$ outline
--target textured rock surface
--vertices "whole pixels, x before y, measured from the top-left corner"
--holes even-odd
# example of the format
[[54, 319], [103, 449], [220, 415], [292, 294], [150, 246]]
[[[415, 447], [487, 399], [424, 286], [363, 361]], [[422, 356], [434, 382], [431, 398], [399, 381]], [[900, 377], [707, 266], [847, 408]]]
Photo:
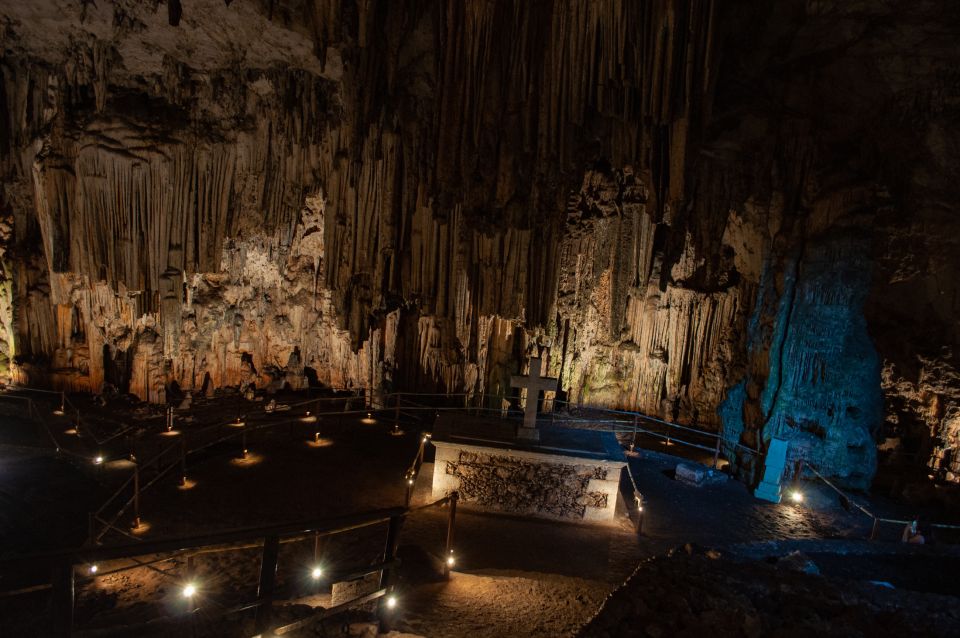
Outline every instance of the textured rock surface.
[[738, 563], [721, 558], [710, 549], [706, 555], [679, 555], [654, 559], [643, 564], [624, 586], [610, 596], [597, 616], [578, 633], [580, 637], [702, 635], [723, 636], [953, 636], [959, 621], [955, 596], [889, 590], [862, 582], [827, 579], [794, 571], [793, 565], [783, 569], [758, 562]]
[[157, 402], [173, 380], [182, 388], [317, 380], [336, 386], [504, 394], [529, 352], [550, 347], [550, 369], [569, 400], [620, 406], [723, 431], [728, 455], [748, 478], [757, 470], [738, 445], [761, 450], [774, 433], [795, 440], [794, 452], [829, 474], [863, 486], [875, 472], [874, 438], [904, 440], [923, 465], [960, 437], [956, 352], [960, 340], [956, 210], [960, 95], [957, 9], [943, 2], [761, 2], [483, 1], [423, 3], [334, 0], [194, 0], [174, 3], [36, 1], [4, 4], [0, 74], [0, 211], [14, 231], [0, 234], [0, 366], [20, 381], [94, 391], [105, 381]]
[[602, 509], [607, 509], [609, 494], [590, 490], [590, 480], [607, 481], [607, 467], [560, 463], [534, 462], [510, 456], [467, 452], [461, 451], [457, 462], [446, 462], [445, 472], [459, 479], [459, 494], [464, 503], [506, 512], [582, 520], [588, 507]]

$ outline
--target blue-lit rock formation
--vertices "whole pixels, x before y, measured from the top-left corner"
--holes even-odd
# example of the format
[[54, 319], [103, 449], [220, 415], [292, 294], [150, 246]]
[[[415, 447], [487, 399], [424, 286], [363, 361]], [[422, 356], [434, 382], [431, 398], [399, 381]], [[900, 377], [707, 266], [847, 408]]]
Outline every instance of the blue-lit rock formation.
[[627, 0], [189, 0], [173, 22], [163, 2], [36, 0], [4, 3], [0, 92], [0, 376], [26, 383], [97, 392], [104, 383], [160, 403], [168, 386], [192, 389], [316, 381], [338, 387], [451, 392], [498, 402], [530, 353], [549, 349], [549, 369], [569, 401], [627, 408], [722, 433], [732, 462], [749, 479], [770, 435], [791, 437], [795, 453], [826, 474], [863, 486], [874, 472], [873, 436], [891, 448], [909, 447], [925, 477], [928, 461], [952, 481], [960, 474], [960, 351], [960, 126], [960, 16], [950, 2]]
[[[739, 460], [740, 469], [750, 476], [758, 469], [755, 465], [756, 456], [745, 452], [744, 445], [762, 453], [772, 436], [790, 440], [789, 462], [802, 460], [854, 487], [868, 487], [877, 466], [874, 439], [882, 421], [882, 397], [880, 389], [880, 361], [870, 337], [862, 309], [872, 281], [868, 238], [849, 232], [802, 240], [803, 244], [792, 251], [782, 271], [765, 270], [762, 299], [750, 324], [749, 355], [758, 362], [750, 376], [733, 386], [720, 410], [723, 417], [723, 433], [728, 456]], [[774, 309], [769, 331], [760, 330], [762, 312]], [[776, 303], [762, 304], [767, 295], [776, 297]]]

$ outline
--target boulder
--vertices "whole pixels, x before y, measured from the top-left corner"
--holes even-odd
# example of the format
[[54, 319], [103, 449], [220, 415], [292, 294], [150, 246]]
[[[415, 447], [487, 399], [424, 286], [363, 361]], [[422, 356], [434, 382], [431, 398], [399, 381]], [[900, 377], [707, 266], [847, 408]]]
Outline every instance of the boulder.
[[697, 487], [725, 482], [729, 478], [726, 474], [699, 464], [682, 462], [677, 464], [675, 471], [675, 477], [677, 480]]

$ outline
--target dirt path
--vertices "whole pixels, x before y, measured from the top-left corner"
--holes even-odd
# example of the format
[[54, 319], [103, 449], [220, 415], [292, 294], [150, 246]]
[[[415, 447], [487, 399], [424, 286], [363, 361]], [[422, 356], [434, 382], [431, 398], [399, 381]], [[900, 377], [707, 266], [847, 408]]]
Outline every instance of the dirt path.
[[398, 630], [431, 638], [459, 638], [465, 636], [477, 638], [494, 638], [506, 636], [553, 637], [570, 635], [591, 618], [613, 588], [608, 583], [543, 573], [486, 570], [475, 573], [454, 573], [449, 582], [421, 586], [404, 598], [403, 610], [395, 626]]

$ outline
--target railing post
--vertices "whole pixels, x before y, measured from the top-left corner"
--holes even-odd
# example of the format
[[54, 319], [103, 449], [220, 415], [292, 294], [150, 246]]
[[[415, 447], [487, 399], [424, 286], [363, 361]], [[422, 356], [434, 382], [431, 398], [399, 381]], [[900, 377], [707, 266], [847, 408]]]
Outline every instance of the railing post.
[[69, 638], [72, 633], [74, 606], [74, 575], [73, 564], [69, 559], [54, 564], [52, 578], [52, 636], [59, 638]]
[[633, 424], [633, 438], [632, 442], [630, 446], [630, 452], [634, 452], [637, 444], [638, 438], [638, 427], [639, 415], [634, 415]]
[[405, 479], [405, 507], [409, 507], [412, 499], [413, 490], [415, 482], [415, 473], [412, 469], [407, 472]]
[[642, 534], [644, 518], [644, 510], [643, 499], [642, 495], [636, 495], [636, 501], [638, 509], [638, 519], [636, 532], [638, 536]]
[[181, 476], [179, 482], [181, 486], [186, 486], [186, 472], [187, 474], [186, 460], [187, 448], [185, 434], [181, 440], [181, 449], [180, 460]]
[[719, 465], [719, 459], [721, 443], [721, 438], [719, 434], [717, 436], [715, 449], [714, 453], [713, 466], [714, 469], [718, 469]]
[[400, 408], [401, 398], [399, 394], [395, 395], [395, 425], [394, 423], [395, 428], [399, 428], [400, 414]]
[[255, 631], [260, 634], [272, 635], [270, 628], [272, 617], [272, 608], [279, 550], [279, 536], [272, 535], [265, 538], [260, 570], [258, 593], [258, 604], [255, 617]]
[[444, 578], [449, 579], [451, 563], [451, 559], [453, 556], [453, 548], [455, 529], [455, 521], [458, 498], [458, 493], [455, 491], [450, 494], [448, 523], [447, 528], [447, 532], [444, 561]]
[[[395, 558], [401, 528], [405, 515], [393, 515], [390, 519], [386, 542], [383, 554], [383, 562], [385, 567], [381, 569], [379, 585], [378, 589], [386, 589], [389, 593], [392, 589], [392, 573], [393, 567], [386, 564], [393, 562]], [[389, 623], [387, 618], [388, 608], [385, 597], [379, 598], [377, 613], [380, 623], [382, 633], [387, 633]]]
[[133, 502], [134, 510], [134, 515], [133, 528], [137, 529], [141, 526], [140, 513], [140, 487], [139, 464], [135, 462], [134, 471], [134, 498]]
[[874, 518], [871, 531], [869, 538], [869, 540], [876, 540], [878, 536], [879, 526], [879, 520], [876, 516]]

